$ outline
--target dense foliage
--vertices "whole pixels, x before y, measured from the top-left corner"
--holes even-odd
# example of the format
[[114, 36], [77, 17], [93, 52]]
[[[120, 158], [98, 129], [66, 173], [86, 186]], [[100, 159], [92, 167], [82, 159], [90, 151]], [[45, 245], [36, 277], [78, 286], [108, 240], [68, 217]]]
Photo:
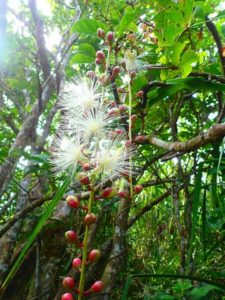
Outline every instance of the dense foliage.
[[[217, 0], [157, 0], [106, 1], [98, 0], [53, 0], [49, 1], [23, 0], [2, 0], [0, 4], [0, 217], [0, 299], [61, 299], [62, 294], [69, 292], [62, 286], [63, 277], [70, 276], [79, 282], [79, 271], [70, 265], [75, 257], [81, 257], [82, 244], [68, 243], [63, 233], [71, 229], [76, 231], [79, 241], [83, 241], [85, 228], [83, 220], [86, 214], [85, 209], [91, 192], [72, 177], [67, 178], [65, 173], [54, 176], [51, 164], [52, 146], [61, 129], [61, 123], [64, 113], [60, 106], [68, 82], [93, 71], [106, 90], [104, 95], [120, 116], [118, 128], [129, 132], [132, 116], [132, 143], [136, 148], [136, 153], [133, 157], [134, 170], [131, 182], [135, 186], [142, 185], [144, 190], [129, 197], [116, 192], [109, 199], [102, 197], [94, 202], [93, 211], [98, 220], [90, 226], [87, 244], [88, 250], [97, 249], [101, 252], [100, 258], [87, 266], [85, 276], [85, 289], [89, 288], [94, 282], [101, 279], [105, 289], [86, 297], [93, 299], [225, 299], [225, 205], [224, 198], [225, 160], [224, 156], [225, 118], [225, 4]], [[68, 195], [79, 196], [81, 208], [73, 210], [65, 200]], [[109, 180], [96, 183], [96, 195], [112, 185]], [[126, 180], [114, 183], [117, 190], [123, 190]], [[105, 58], [97, 61], [101, 50]], [[130, 113], [124, 113], [124, 107], [128, 107]], [[74, 300], [78, 296], [73, 288]]]

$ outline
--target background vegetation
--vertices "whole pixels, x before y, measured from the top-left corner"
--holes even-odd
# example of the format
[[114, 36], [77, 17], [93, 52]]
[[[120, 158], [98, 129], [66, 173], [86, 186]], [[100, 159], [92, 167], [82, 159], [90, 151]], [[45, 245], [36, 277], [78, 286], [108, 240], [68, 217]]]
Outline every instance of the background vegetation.
[[[197, 1], [193, 0], [166, 0], [68, 1], [2, 0], [0, 4], [0, 194], [0, 276], [2, 300], [60, 299], [64, 291], [61, 285], [62, 278], [69, 274], [77, 279], [78, 275], [71, 267], [71, 262], [80, 250], [68, 245], [64, 237], [64, 231], [74, 228], [82, 239], [83, 233], [83, 212], [69, 209], [64, 200], [68, 192], [80, 193], [80, 186], [72, 182], [68, 187], [62, 177], [53, 178], [49, 162], [49, 149], [58, 127], [60, 116], [57, 105], [64, 83], [78, 74], [91, 70], [101, 70], [95, 63], [96, 51], [106, 49], [104, 41], [97, 36], [97, 28], [114, 31], [115, 39], [110, 57], [109, 72], [116, 65], [120, 65], [121, 71], [112, 87], [117, 105], [122, 99], [116, 88], [125, 87], [124, 81], [125, 73], [121, 62], [127, 49], [136, 51], [145, 67], [138, 71], [132, 85], [132, 110], [138, 117], [133, 130], [133, 136], [143, 135], [137, 146], [138, 154], [135, 161], [140, 168], [136, 182], [143, 185], [144, 191], [129, 202], [116, 196], [112, 199], [105, 200], [94, 206], [98, 220], [91, 229], [90, 245], [101, 249], [101, 259], [88, 270], [86, 281], [88, 287], [97, 277], [105, 282], [104, 292], [90, 299], [195, 299], [225, 299], [225, 247], [225, 207], [224, 196], [225, 160], [224, 156], [225, 116], [225, 4], [216, 0]], [[82, 192], [81, 196], [84, 206], [88, 196]], [[144, 94], [140, 98], [135, 95], [141, 90]], [[119, 254], [115, 254], [119, 244]]]

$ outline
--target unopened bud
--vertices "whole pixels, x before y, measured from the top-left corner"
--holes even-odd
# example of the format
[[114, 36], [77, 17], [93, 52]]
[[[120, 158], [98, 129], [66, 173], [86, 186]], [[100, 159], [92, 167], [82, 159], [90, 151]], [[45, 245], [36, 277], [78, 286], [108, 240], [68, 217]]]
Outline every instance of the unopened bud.
[[104, 285], [102, 281], [96, 281], [91, 287], [92, 292], [97, 293], [102, 291], [104, 287]]
[[96, 58], [100, 59], [101, 61], [105, 60], [105, 55], [103, 51], [100, 50], [96, 52]]
[[70, 206], [72, 208], [78, 208], [80, 204], [78, 197], [74, 196], [70, 196], [72, 195], [68, 196], [67, 195], [66, 201], [69, 207]]
[[81, 172], [77, 174], [77, 178], [80, 183], [80, 184], [85, 185], [91, 184], [90, 183], [90, 182], [89, 178], [85, 172]]
[[140, 144], [144, 142], [145, 140], [145, 136], [143, 135], [140, 135], [136, 136], [134, 140], [136, 143], [140, 143]]
[[113, 197], [117, 194], [117, 192], [116, 188], [109, 187], [107, 188], [106, 188], [102, 191], [101, 198], [109, 199]]
[[97, 36], [102, 39], [106, 38], [105, 37], [105, 31], [103, 29], [99, 28], [97, 30]]
[[81, 259], [77, 257], [78, 258], [73, 259], [72, 266], [75, 270], [76, 269], [80, 268], [82, 263]]
[[137, 92], [136, 95], [137, 98], [143, 98], [144, 92], [141, 90]]
[[135, 185], [133, 189], [135, 194], [138, 194], [142, 192], [143, 188], [143, 186], [141, 185], [136, 185], [136, 187]]
[[94, 213], [88, 213], [84, 218], [84, 224], [88, 226], [89, 226], [95, 223], [96, 221], [96, 217]]
[[114, 40], [114, 33], [110, 31], [107, 33], [107, 39], [110, 44], [112, 44]]
[[71, 230], [70, 230], [66, 232], [65, 235], [66, 238], [69, 243], [76, 243], [77, 241], [77, 236], [76, 232], [75, 232]]
[[97, 261], [99, 259], [100, 255], [101, 255], [99, 250], [97, 249], [93, 249], [89, 254], [88, 258], [91, 263], [92, 261], [92, 263]]

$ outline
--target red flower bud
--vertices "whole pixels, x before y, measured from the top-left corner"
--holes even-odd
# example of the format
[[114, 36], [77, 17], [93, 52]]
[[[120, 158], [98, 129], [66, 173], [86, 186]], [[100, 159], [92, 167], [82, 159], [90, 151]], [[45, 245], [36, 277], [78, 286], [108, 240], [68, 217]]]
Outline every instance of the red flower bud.
[[112, 108], [114, 109], [110, 109], [108, 113], [108, 115], [111, 115], [109, 116], [114, 115], [119, 115], [120, 113], [120, 112], [119, 108]]
[[77, 236], [76, 232], [75, 232], [71, 230], [70, 230], [66, 232], [65, 235], [66, 238], [69, 243], [75, 243], [77, 240]]
[[114, 33], [110, 31], [107, 33], [107, 39], [110, 44], [112, 44], [114, 40]]
[[88, 171], [92, 169], [93, 166], [89, 163], [84, 163], [82, 166], [82, 167], [84, 171]]
[[77, 178], [80, 183], [80, 184], [85, 185], [91, 184], [90, 183], [89, 178], [85, 172], [81, 172], [77, 174]]
[[75, 282], [73, 278], [71, 277], [65, 277], [62, 284], [63, 284], [63, 287], [70, 290], [74, 290], [73, 289], [75, 285]]
[[133, 191], [134, 189], [134, 193], [138, 194], [142, 192], [143, 188], [143, 186], [141, 185], [138, 185], [134, 186], [134, 187]]
[[69, 207], [70, 206], [72, 208], [78, 208], [80, 204], [78, 197], [74, 196], [67, 196], [66, 201]]
[[132, 142], [129, 140], [128, 139], [125, 143], [125, 147], [128, 148], [132, 146]]
[[105, 31], [103, 29], [99, 28], [97, 30], [97, 36], [100, 38], [104, 39], [105, 35]]
[[145, 140], [145, 136], [141, 135], [139, 135], [135, 137], [134, 141], [137, 143], [143, 143]]
[[136, 72], [135, 71], [131, 71], [130, 74], [130, 78], [132, 79], [136, 76]]
[[100, 59], [101, 61], [105, 60], [105, 55], [103, 51], [100, 50], [96, 52], [96, 58]]
[[97, 249], [93, 249], [89, 254], [88, 258], [91, 263], [92, 261], [92, 263], [97, 261], [99, 258], [101, 254], [99, 250]]
[[128, 109], [129, 108], [125, 105], [119, 105], [119, 107], [118, 107], [120, 112], [123, 113], [127, 111]]
[[142, 98], [144, 94], [145, 93], [141, 90], [137, 92], [136, 95], [137, 98]]
[[61, 300], [74, 300], [74, 298], [72, 294], [70, 293], [65, 293], [64, 295], [63, 293]]
[[98, 58], [95, 59], [95, 64], [99, 65], [102, 64], [102, 60]]
[[95, 223], [96, 222], [96, 218], [95, 214], [91, 213], [88, 213], [84, 218], [84, 224], [88, 226], [89, 226]]
[[129, 198], [129, 194], [125, 191], [122, 190], [118, 192], [118, 196], [121, 198], [125, 198], [125, 199]]
[[72, 267], [75, 269], [77, 269], [81, 267], [82, 262], [80, 258], [75, 258], [74, 260], [73, 258]]
[[104, 287], [104, 285], [102, 281], [96, 281], [91, 287], [92, 292], [97, 293], [102, 291]]
[[102, 198], [109, 199], [115, 196], [117, 193], [116, 189], [111, 187], [107, 187], [109, 188], [105, 188], [102, 192], [101, 196], [100, 197]]
[[113, 77], [117, 76], [120, 72], [120, 67], [119, 66], [115, 66], [112, 71], [112, 75]]

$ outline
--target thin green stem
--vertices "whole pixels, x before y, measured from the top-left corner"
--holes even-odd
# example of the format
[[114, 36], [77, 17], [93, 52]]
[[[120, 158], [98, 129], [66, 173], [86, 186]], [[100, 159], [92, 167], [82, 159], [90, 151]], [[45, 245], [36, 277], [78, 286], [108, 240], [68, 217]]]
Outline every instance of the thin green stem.
[[[80, 280], [79, 285], [79, 289], [78, 300], [82, 300], [83, 299], [83, 295], [85, 282], [85, 273], [87, 260], [88, 246], [89, 227], [87, 224], [85, 227], [85, 233], [83, 243], [82, 263], [81, 270]], [[91, 189], [90, 195], [88, 203], [88, 213], [91, 213], [92, 206], [94, 198], [94, 187], [92, 184], [90, 185]]]
[[[132, 99], [131, 82], [131, 78], [130, 78], [128, 83], [128, 87], [129, 105], [129, 123], [128, 134], [129, 140], [132, 144], [132, 124], [131, 120], [132, 106]], [[130, 198], [132, 201], [133, 193], [133, 188], [132, 171], [132, 155], [130, 155], [129, 159], [130, 169], [129, 176], [130, 194]]]

